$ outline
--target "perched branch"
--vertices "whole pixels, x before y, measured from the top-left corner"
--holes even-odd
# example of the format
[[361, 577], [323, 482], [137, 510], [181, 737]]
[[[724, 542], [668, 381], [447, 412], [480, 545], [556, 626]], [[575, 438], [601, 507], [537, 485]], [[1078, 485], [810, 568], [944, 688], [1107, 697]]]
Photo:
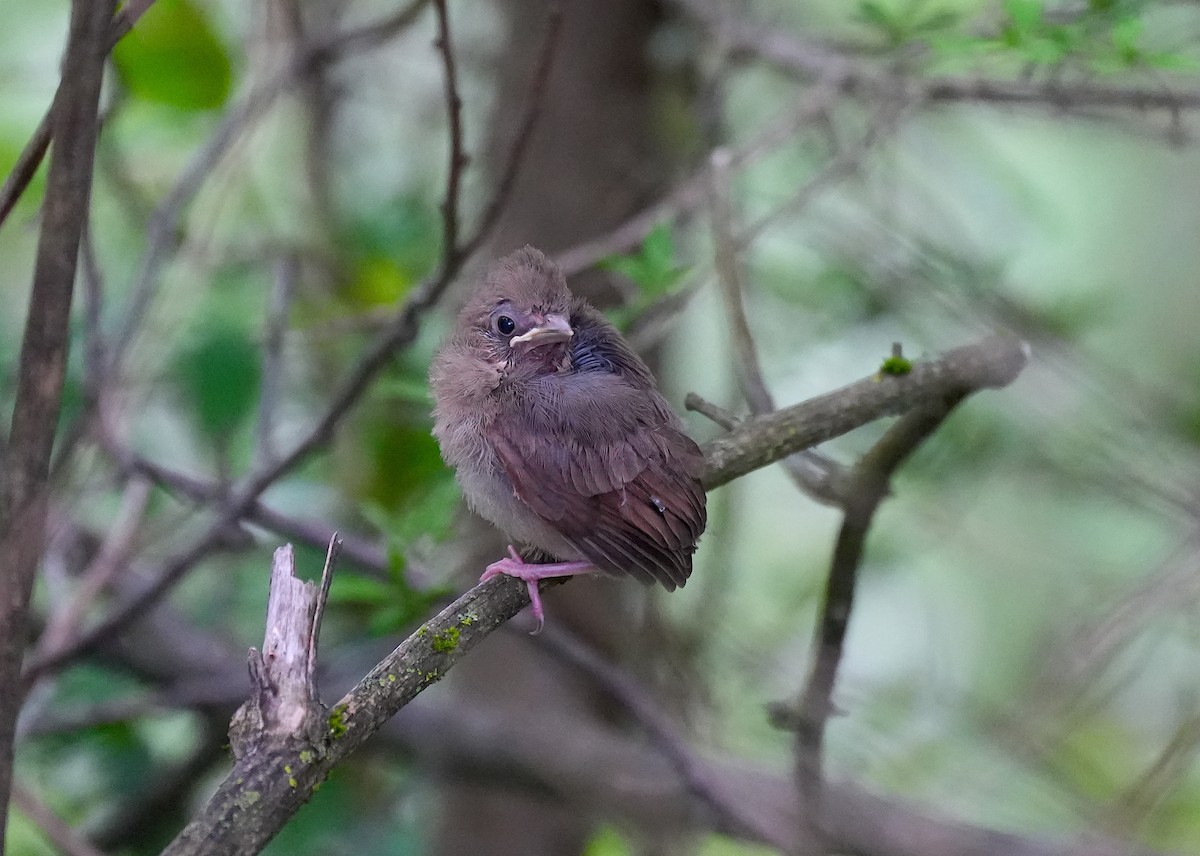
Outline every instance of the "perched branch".
[[842, 388], [767, 415], [752, 417], [742, 422], [735, 431], [705, 444], [706, 470], [703, 479], [707, 488], [712, 489], [791, 454], [841, 435], [884, 416], [900, 414], [921, 405], [960, 393], [1005, 386], [1015, 379], [1028, 360], [1026, 345], [1010, 338], [996, 337], [950, 351], [934, 359], [915, 363], [907, 375], [874, 375]]
[[60, 89], [51, 124], [58, 142], [51, 160], [24, 336], [11, 429], [0, 475], [0, 688], [0, 843], [4, 840], [12, 765], [12, 740], [22, 697], [20, 674], [29, 601], [42, 550], [46, 511], [46, 482], [59, 412], [68, 354], [70, 310], [80, 243], [89, 204], [98, 121], [98, 105], [114, 1], [74, 0]]
[[[311, 794], [331, 769], [425, 688], [442, 677], [461, 657], [530, 602], [524, 582], [502, 575], [474, 587], [417, 630], [376, 667], [334, 707], [323, 734], [308, 729], [260, 751], [239, 754], [236, 766], [208, 804], [164, 853], [168, 854], [255, 854]], [[915, 365], [907, 377], [871, 378], [810, 402], [743, 422], [729, 436], [708, 445], [721, 457], [709, 460], [706, 483], [713, 487], [800, 449], [794, 445], [809, 418], [815, 418], [825, 431], [837, 425], [844, 431], [906, 407], [916, 408], [988, 387], [1003, 386], [1017, 376], [1026, 356], [1020, 344], [994, 339], [952, 351], [935, 360]], [[836, 406], [839, 395], [846, 399], [846, 407]]]

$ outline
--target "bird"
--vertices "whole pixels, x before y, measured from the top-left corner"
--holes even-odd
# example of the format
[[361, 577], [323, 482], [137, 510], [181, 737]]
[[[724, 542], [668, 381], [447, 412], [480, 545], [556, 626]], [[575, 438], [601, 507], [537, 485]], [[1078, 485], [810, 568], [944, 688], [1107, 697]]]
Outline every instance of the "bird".
[[435, 354], [430, 370], [435, 435], [445, 462], [453, 468], [468, 506], [527, 548], [524, 556], [510, 543], [507, 556], [487, 566], [480, 582], [505, 574], [526, 582], [538, 633], [546, 621], [538, 588], [539, 580], [597, 572], [628, 576], [672, 590], [686, 584], [699, 538], [706, 527], [706, 497], [701, 481], [704, 456], [658, 389], [651, 371], [601, 312], [569, 291], [562, 270], [540, 251], [528, 245], [493, 263], [461, 310], [455, 328]]

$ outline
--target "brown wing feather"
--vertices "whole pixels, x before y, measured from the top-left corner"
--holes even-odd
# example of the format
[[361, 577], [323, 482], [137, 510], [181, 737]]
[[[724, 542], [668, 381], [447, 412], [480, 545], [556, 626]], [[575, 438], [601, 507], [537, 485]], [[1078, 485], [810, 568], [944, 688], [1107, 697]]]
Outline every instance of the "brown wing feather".
[[[634, 410], [634, 419], [623, 424], [610, 419], [603, 429], [574, 431], [566, 423], [548, 424], [536, 407], [518, 407], [494, 421], [488, 435], [518, 498], [593, 564], [609, 572], [625, 572], [645, 581], [657, 580], [669, 589], [684, 584], [690, 574], [692, 554], [706, 523], [705, 496], [696, 475], [703, 456], [692, 440], [675, 427], [666, 404], [654, 390], [637, 390], [637, 397], [653, 405]], [[603, 385], [615, 384], [609, 394], [618, 397], [631, 390], [624, 381], [611, 375]]]

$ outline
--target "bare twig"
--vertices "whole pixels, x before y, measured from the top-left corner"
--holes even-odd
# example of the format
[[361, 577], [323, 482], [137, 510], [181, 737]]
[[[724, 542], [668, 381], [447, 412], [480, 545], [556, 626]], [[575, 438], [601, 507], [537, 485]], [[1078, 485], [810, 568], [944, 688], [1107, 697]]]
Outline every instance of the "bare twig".
[[796, 775], [807, 811], [808, 828], [819, 836], [824, 835], [823, 796], [824, 778], [822, 768], [824, 740], [827, 722], [833, 710], [832, 696], [844, 648], [845, 635], [852, 611], [858, 570], [861, 563], [866, 536], [878, 506], [887, 495], [892, 474], [941, 423], [967, 391], [962, 390], [914, 409], [901, 418], [862, 459], [855, 468], [849, 490], [844, 500], [845, 517], [836, 542], [814, 646], [814, 660], [798, 705], [796, 728]]
[[283, 345], [288, 326], [288, 318], [299, 269], [299, 260], [293, 252], [276, 261], [274, 281], [266, 314], [262, 359], [262, 376], [257, 427], [256, 461], [258, 466], [264, 466], [275, 458], [275, 418], [284, 382]]
[[226, 112], [216, 129], [176, 180], [171, 189], [155, 207], [146, 228], [146, 244], [120, 324], [109, 340], [104, 382], [119, 377], [121, 363], [143, 321], [157, 291], [160, 280], [159, 274], [176, 239], [178, 222], [185, 208], [194, 198], [225, 154], [248, 126], [260, 120], [275, 98], [283, 92], [294, 77], [294, 69], [290, 67], [252, 90], [242, 101]]
[[[283, 536], [316, 548], [325, 548], [336, 533], [342, 543], [341, 551], [350, 559], [368, 569], [383, 573], [388, 570], [388, 562], [384, 551], [364, 537], [339, 531], [324, 523], [298, 518], [279, 511], [258, 500], [247, 510], [245, 519]], [[145, 476], [170, 491], [199, 504], [218, 502], [227, 490], [225, 486], [193, 477], [137, 456], [118, 455], [132, 471]], [[410, 583], [419, 588], [424, 581], [410, 578]], [[406, 570], [411, 576], [415, 570], [410, 562]]]
[[[638, 245], [655, 227], [680, 215], [700, 208], [706, 202], [709, 179], [708, 168], [707, 163], [689, 177], [678, 183], [665, 197], [600, 237], [586, 241], [556, 255], [555, 260], [568, 276], [584, 271], [610, 255], [627, 252]], [[731, 150], [730, 169], [735, 170], [752, 164], [794, 137], [797, 131], [828, 111], [834, 104], [839, 93], [835, 80], [821, 80], [806, 92], [796, 105], [778, 120], [770, 123], [745, 142]]]
[[15, 807], [38, 826], [52, 844], [66, 856], [105, 856], [100, 850], [91, 844], [33, 794], [17, 784], [12, 790], [12, 799]]
[[734, 56], [757, 58], [786, 72], [808, 78], [836, 79], [841, 93], [907, 101], [962, 102], [1040, 106], [1056, 110], [1106, 108], [1141, 111], [1162, 109], [1174, 115], [1180, 110], [1200, 108], [1200, 90], [1172, 90], [1166, 86], [1146, 87], [1098, 84], [1092, 81], [1068, 82], [1053, 78], [1044, 83], [1025, 80], [942, 77], [908, 78], [886, 67], [775, 27], [749, 23], [726, 12], [720, 5], [701, 0], [673, 0], [719, 39]]
[[[28, 186], [45, 156], [55, 131], [53, 116], [59, 96], [57, 91], [55, 97], [19, 156], [16, 163], [0, 188], [0, 225], [1, 227]], [[152, 4], [154, 0], [129, 0], [112, 20], [109, 35], [108, 52], [125, 35]]]
[[813, 199], [830, 186], [854, 174], [859, 170], [870, 151], [893, 132], [902, 122], [904, 116], [918, 108], [922, 102], [916, 100], [912, 102], [884, 102], [878, 114], [869, 119], [867, 129], [856, 143], [839, 151], [811, 178], [792, 195], [761, 216], [737, 235], [737, 246], [746, 248], [783, 217], [795, 214], [809, 205]]
[[119, 571], [124, 568], [132, 553], [136, 537], [143, 520], [151, 492], [151, 481], [136, 475], [126, 485], [120, 508], [96, 556], [81, 575], [80, 582], [73, 596], [49, 617], [39, 642], [39, 656], [47, 656], [68, 643], [71, 637], [81, 628], [88, 609]]
[[648, 693], [620, 668], [602, 659], [581, 641], [561, 629], [549, 628], [538, 636], [521, 635], [588, 675], [605, 691], [615, 698], [641, 725], [657, 748], [671, 763], [690, 792], [718, 818], [716, 829], [739, 838], [764, 839], [778, 847], [786, 847], [786, 840], [774, 838], [772, 830], [761, 825], [757, 817], [745, 815], [740, 806], [727, 799], [725, 794], [684, 738], [678, 733], [674, 721]]
[[472, 256], [491, 233], [511, 193], [542, 111], [547, 86], [553, 66], [563, 19], [563, 0], [553, 0], [548, 4], [546, 30], [530, 84], [523, 114], [510, 152], [498, 179], [495, 191], [485, 207], [473, 236], [463, 244], [460, 252], [466, 258]]
[[715, 265], [728, 318], [735, 359], [735, 366], [741, 391], [752, 413], [760, 414], [775, 410], [774, 401], [764, 379], [758, 353], [744, 308], [743, 298], [745, 286], [742, 268], [738, 258], [738, 247], [734, 234], [734, 218], [730, 170], [731, 154], [727, 149], [721, 148], [714, 151], [710, 157], [710, 179], [709, 196], [712, 209], [712, 225]]
[[685, 408], [690, 411], [699, 413], [712, 421], [727, 431], [732, 431], [742, 422], [741, 418], [717, 404], [709, 401], [696, 393], [690, 391], [685, 398]]
[[442, 268], [448, 269], [455, 265], [458, 254], [459, 212], [459, 191], [462, 175], [469, 161], [463, 149], [463, 135], [461, 118], [462, 102], [458, 89], [456, 65], [449, 24], [446, 0], [434, 0], [438, 30], [438, 35], [435, 45], [442, 60], [445, 97], [450, 139], [448, 167], [445, 196], [441, 207], [443, 223], [442, 234]]
[[[729, 323], [739, 387], [753, 415], [761, 415], [775, 411], [775, 403], [764, 378], [758, 352], [745, 310], [745, 282], [738, 252], [752, 239], [753, 231], [741, 242], [737, 239], [732, 198], [731, 154], [725, 149], [718, 149], [710, 156], [711, 172], [710, 192], [715, 268]], [[810, 497], [827, 504], [839, 505], [842, 500], [840, 489], [845, 476], [843, 468], [836, 462], [813, 450], [806, 450], [784, 459], [783, 466], [795, 485]]]

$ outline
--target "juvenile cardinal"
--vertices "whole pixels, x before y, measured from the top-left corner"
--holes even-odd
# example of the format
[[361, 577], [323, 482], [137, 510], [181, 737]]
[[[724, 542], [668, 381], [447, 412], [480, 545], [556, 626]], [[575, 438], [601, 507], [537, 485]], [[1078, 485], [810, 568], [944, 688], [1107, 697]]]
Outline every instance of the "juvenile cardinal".
[[458, 317], [456, 328], [435, 357], [431, 370], [436, 436], [445, 460], [454, 468], [469, 506], [517, 541], [557, 562], [529, 563], [510, 544], [507, 557], [488, 566], [481, 581], [502, 573], [526, 581], [538, 631], [545, 621], [537, 584], [542, 579], [602, 571], [660, 583], [669, 590], [684, 585], [691, 571], [693, 551], [706, 524], [705, 493], [699, 480], [704, 458], [658, 390], [649, 369], [598, 311], [568, 291], [562, 271], [539, 251], [529, 246], [496, 262]]

